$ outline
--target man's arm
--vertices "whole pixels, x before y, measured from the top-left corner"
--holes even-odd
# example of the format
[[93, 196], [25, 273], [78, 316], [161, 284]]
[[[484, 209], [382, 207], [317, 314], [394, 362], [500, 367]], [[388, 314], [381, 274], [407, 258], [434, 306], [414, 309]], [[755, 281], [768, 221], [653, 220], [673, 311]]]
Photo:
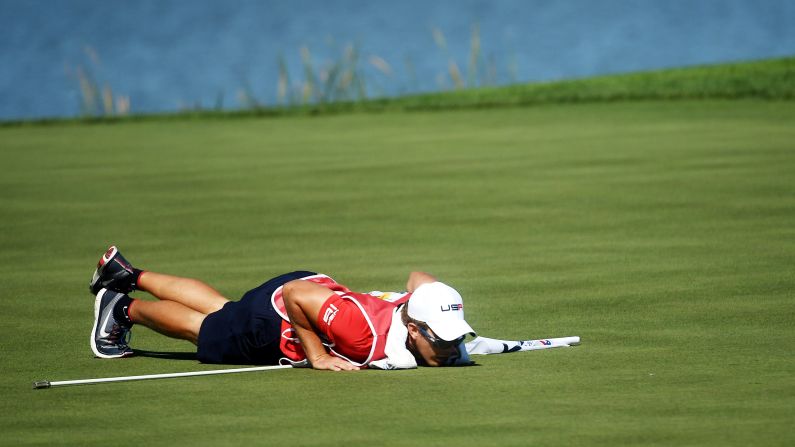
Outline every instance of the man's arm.
[[408, 280], [406, 288], [407, 292], [412, 293], [421, 285], [428, 283], [436, 282], [437, 280], [435, 277], [427, 273], [415, 271], [410, 273]]
[[334, 293], [331, 289], [309, 281], [301, 280], [295, 280], [283, 285], [283, 295], [287, 313], [299, 339], [305, 354], [314, 369], [324, 369], [337, 371], [344, 370], [356, 370], [360, 369], [343, 359], [332, 356], [327, 352], [315, 330], [314, 322], [323, 304]]

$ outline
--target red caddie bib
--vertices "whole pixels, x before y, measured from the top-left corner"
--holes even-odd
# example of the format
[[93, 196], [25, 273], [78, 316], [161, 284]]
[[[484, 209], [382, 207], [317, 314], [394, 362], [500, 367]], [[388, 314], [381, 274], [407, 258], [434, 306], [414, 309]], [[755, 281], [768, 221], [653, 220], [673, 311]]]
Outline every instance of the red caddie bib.
[[[338, 283], [326, 275], [318, 274], [301, 278], [327, 287], [334, 293], [322, 306], [316, 322], [326, 346], [331, 354], [344, 359], [357, 366], [363, 366], [373, 361], [385, 358], [384, 350], [387, 336], [391, 324], [393, 311], [399, 305], [407, 301], [411, 294], [407, 293], [385, 293], [381, 292], [357, 293]], [[272, 295], [271, 299], [274, 309], [282, 318], [280, 347], [283, 354], [292, 362], [304, 361], [306, 357], [287, 315], [282, 294], [282, 287], [278, 287]]]

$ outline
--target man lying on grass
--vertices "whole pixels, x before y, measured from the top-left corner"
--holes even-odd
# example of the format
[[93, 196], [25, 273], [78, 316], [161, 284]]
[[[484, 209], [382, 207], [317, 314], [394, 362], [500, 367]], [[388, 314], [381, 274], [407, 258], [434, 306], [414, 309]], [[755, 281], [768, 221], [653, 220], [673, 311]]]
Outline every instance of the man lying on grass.
[[[90, 340], [93, 353], [99, 358], [118, 358], [132, 355], [133, 351], [126, 342], [133, 324], [141, 324], [169, 337], [187, 340], [197, 345], [197, 358], [206, 363], [249, 364], [277, 364], [284, 362], [326, 370], [356, 370], [364, 367], [388, 369], [471, 364], [464, 345], [464, 337], [475, 332], [464, 319], [462, 299], [458, 292], [426, 273], [414, 272], [409, 275], [406, 293], [356, 293], [325, 275], [307, 271], [299, 271], [278, 276], [249, 291], [238, 301], [230, 301], [210, 286], [198, 280], [135, 269], [113, 245], [101, 258], [90, 283], [90, 290], [95, 296], [95, 321]], [[127, 295], [134, 290], [147, 291], [159, 301], [134, 299]]]

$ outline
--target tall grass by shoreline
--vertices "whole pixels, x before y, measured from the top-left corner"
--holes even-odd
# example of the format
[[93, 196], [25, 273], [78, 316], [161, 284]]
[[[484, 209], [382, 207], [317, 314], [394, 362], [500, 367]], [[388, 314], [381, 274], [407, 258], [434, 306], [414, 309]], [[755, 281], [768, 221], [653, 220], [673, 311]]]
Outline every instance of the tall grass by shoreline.
[[[237, 111], [255, 110], [277, 106], [302, 106], [351, 101], [355, 102], [390, 96], [387, 92], [415, 93], [419, 91], [413, 63], [410, 57], [406, 56], [405, 69], [399, 73], [395, 65], [376, 53], [363, 54], [358, 43], [348, 43], [338, 47], [331, 40], [326, 51], [331, 57], [317, 62], [309, 45], [302, 45], [296, 53], [300, 59], [300, 76], [291, 76], [287, 57], [281, 52], [276, 59], [277, 79], [275, 89], [276, 101], [269, 104], [246, 78], [236, 90]], [[431, 28], [431, 35], [442, 57], [442, 71], [437, 73], [436, 82], [439, 91], [497, 85], [498, 70], [494, 57], [485, 62], [482, 53], [479, 27], [476, 23], [471, 29], [470, 43], [465, 72], [460, 69], [460, 65], [447, 46], [447, 40], [442, 30], [435, 27]], [[88, 62], [78, 64], [74, 69], [67, 67], [68, 75], [76, 81], [80, 95], [80, 116], [85, 117], [106, 117], [131, 114], [129, 96], [114, 96], [110, 83], [106, 81], [101, 82], [96, 74], [102, 69], [98, 53], [89, 45], [83, 49]], [[181, 101], [176, 105], [181, 112], [223, 111], [225, 94], [220, 91], [212, 107], [206, 107], [199, 101]], [[512, 71], [510, 64], [506, 71]]]
[[74, 67], [66, 67], [67, 75], [75, 80], [79, 87], [81, 100], [80, 113], [82, 117], [104, 116], [108, 117], [115, 116], [124, 116], [130, 114], [130, 96], [115, 94], [109, 82], [99, 80], [95, 73], [101, 68], [101, 61], [98, 54], [92, 46], [85, 46], [83, 51], [88, 61], [78, 64]]
[[[276, 85], [276, 106], [302, 106], [351, 101], [355, 102], [389, 96], [386, 91], [417, 92], [417, 81], [413, 62], [408, 55], [404, 61], [404, 70], [398, 70], [395, 65], [377, 53], [364, 54], [357, 43], [348, 43], [338, 47], [329, 43], [331, 58], [318, 62], [309, 46], [304, 44], [299, 48], [300, 66], [300, 76], [291, 76], [288, 66], [288, 59], [284, 53], [278, 55], [276, 63], [278, 74]], [[482, 54], [479, 27], [476, 23], [471, 30], [469, 52], [467, 58], [466, 71], [461, 70], [458, 62], [448, 49], [446, 37], [441, 29], [433, 27], [431, 33], [435, 44], [440, 52], [442, 70], [436, 74], [437, 88], [441, 91], [497, 85], [498, 69], [493, 57], [485, 61]], [[268, 103], [245, 86], [237, 92], [244, 109], [259, 109]]]

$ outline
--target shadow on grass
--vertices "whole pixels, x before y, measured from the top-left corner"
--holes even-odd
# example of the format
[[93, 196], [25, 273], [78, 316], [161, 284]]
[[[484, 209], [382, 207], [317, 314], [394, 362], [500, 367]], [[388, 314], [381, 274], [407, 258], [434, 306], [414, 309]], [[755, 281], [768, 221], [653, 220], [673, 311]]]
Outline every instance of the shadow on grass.
[[196, 352], [172, 352], [150, 351], [146, 350], [134, 349], [135, 356], [142, 357], [146, 357], [162, 359], [175, 360], [185, 360], [198, 361]]

